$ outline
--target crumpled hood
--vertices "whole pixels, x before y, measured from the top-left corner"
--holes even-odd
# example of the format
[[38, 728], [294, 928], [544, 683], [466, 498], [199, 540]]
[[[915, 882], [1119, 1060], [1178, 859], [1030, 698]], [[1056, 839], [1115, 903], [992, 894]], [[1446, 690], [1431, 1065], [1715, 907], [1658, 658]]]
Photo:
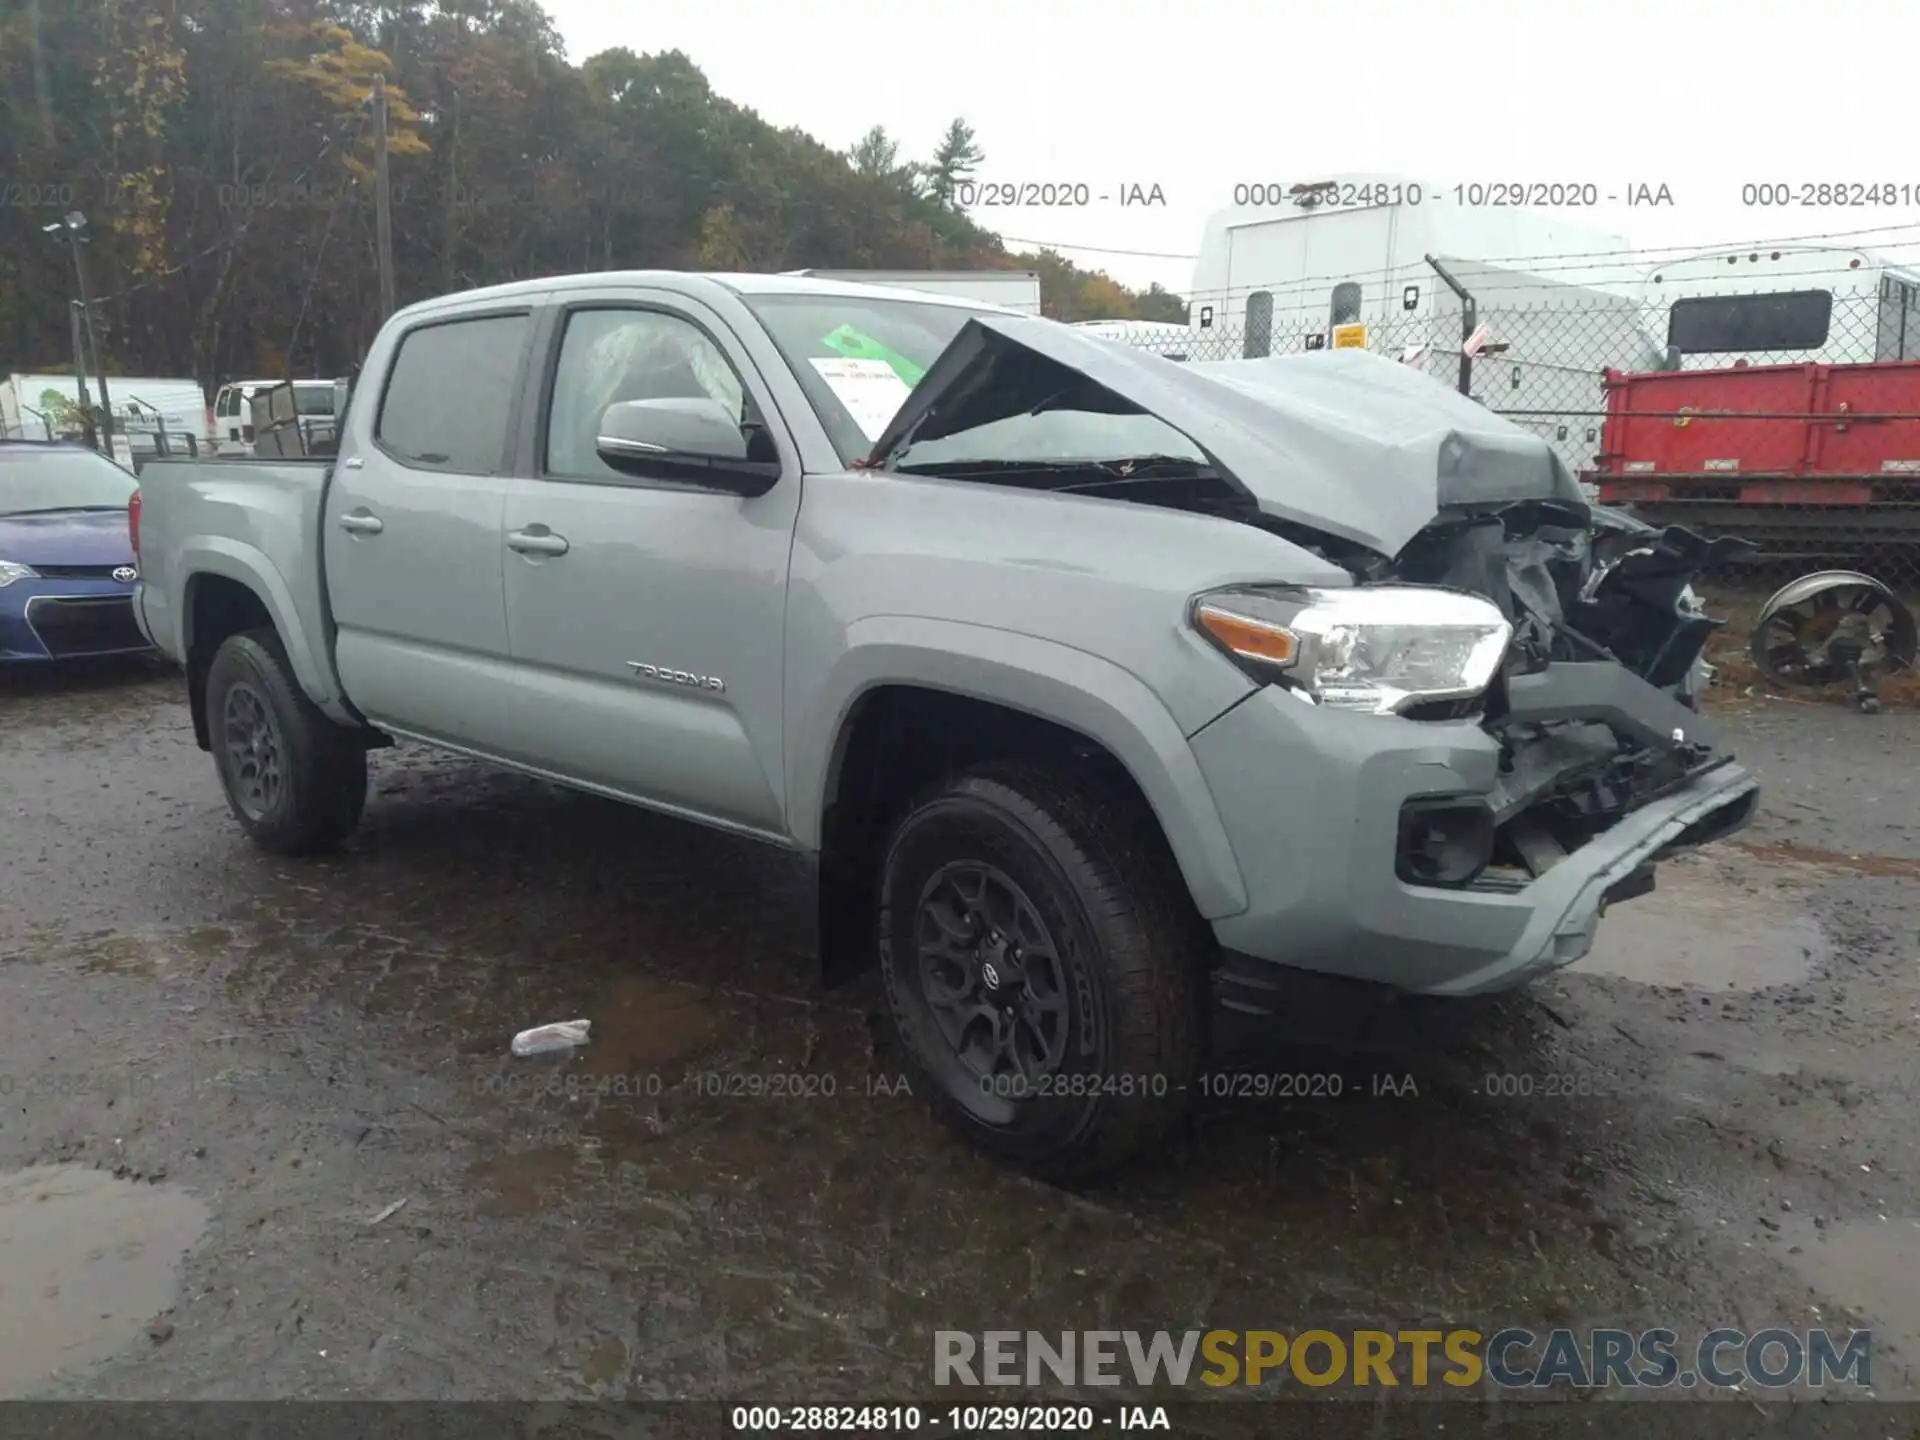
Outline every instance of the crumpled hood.
[[1564, 463], [1544, 441], [1405, 365], [1360, 350], [1338, 350], [1251, 360], [1183, 364], [1043, 319], [976, 315], [939, 357], [877, 442], [870, 462], [883, 468], [908, 441], [933, 439], [1031, 410], [1076, 378], [1104, 392], [1092, 408], [1153, 415], [1191, 438], [1230, 482], [1266, 513], [1392, 557], [1445, 507], [1546, 499], [1581, 507], [1582, 493]]

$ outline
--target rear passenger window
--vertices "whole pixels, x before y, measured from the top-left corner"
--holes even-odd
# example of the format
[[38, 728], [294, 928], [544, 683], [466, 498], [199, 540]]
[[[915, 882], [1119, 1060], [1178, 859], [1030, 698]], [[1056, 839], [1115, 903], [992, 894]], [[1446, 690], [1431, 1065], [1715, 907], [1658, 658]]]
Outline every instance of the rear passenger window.
[[498, 474], [502, 468], [509, 412], [517, 386], [523, 350], [531, 323], [529, 315], [479, 317], [424, 326], [403, 336], [387, 382], [376, 427], [378, 442], [405, 464], [418, 468], [482, 475]]

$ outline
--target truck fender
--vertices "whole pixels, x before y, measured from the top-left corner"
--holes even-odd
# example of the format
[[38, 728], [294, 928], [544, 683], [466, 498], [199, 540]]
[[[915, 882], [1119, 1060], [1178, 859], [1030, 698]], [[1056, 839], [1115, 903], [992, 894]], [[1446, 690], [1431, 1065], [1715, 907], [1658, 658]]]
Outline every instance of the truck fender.
[[855, 621], [845, 632], [845, 648], [825, 675], [791, 733], [789, 765], [789, 813], [792, 836], [804, 849], [818, 851], [826, 799], [837, 782], [837, 762], [849, 718], [863, 694], [887, 685], [911, 685], [1002, 705], [1068, 728], [1105, 747], [1127, 769], [1154, 811], [1201, 915], [1212, 920], [1243, 912], [1249, 904], [1244, 882], [1210, 790], [1182, 730], [1155, 694], [1135, 675], [1096, 655], [1032, 636], [962, 622], [907, 616], [878, 616]]
[[282, 575], [262, 551], [241, 541], [217, 535], [193, 536], [179, 549], [178, 570], [188, 576], [180, 631], [183, 656], [194, 632], [194, 580], [203, 575], [218, 575], [244, 585], [261, 601], [281, 641], [299, 685], [323, 712], [344, 724], [357, 722], [342, 704], [329, 667], [313, 649], [313, 641], [300, 622], [294, 598]]

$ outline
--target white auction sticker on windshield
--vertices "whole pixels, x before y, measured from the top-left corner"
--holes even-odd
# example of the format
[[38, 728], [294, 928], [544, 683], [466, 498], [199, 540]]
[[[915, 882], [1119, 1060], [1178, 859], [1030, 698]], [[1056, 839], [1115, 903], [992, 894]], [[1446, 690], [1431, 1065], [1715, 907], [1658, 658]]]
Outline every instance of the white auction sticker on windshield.
[[811, 358], [811, 363], [869, 441], [877, 441], [911, 392], [910, 388], [885, 360], [865, 358]]

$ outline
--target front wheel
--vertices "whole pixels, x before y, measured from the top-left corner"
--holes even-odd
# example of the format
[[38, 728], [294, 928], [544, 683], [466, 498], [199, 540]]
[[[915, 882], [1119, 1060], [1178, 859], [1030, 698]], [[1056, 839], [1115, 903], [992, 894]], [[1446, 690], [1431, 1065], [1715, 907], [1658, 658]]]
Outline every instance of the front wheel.
[[280, 854], [300, 855], [336, 846], [355, 828], [363, 811], [367, 787], [366, 753], [359, 736], [325, 716], [298, 685], [277, 634], [264, 628], [227, 637], [213, 656], [206, 681], [206, 709], [212, 752], [231, 810], [256, 844]]
[[1166, 1137], [1186, 1111], [1205, 1039], [1203, 928], [1146, 807], [1101, 782], [1034, 766], [982, 767], [945, 784], [916, 805], [895, 830], [883, 867], [879, 925], [882, 966], [895, 1033], [911, 1077], [947, 1123], [980, 1147], [1038, 1173], [1065, 1179], [1106, 1170]]

